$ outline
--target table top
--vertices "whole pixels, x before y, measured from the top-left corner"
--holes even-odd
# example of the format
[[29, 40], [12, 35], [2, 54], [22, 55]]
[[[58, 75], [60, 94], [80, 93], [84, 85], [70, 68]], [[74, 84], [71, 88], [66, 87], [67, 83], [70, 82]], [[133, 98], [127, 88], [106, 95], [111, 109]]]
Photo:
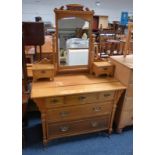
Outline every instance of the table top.
[[77, 94], [89, 93], [105, 91], [109, 91], [126, 89], [126, 87], [117, 80], [113, 78], [109, 77], [104, 78], [102, 77], [96, 77], [92, 75], [87, 74], [83, 75], [85, 74], [81, 75], [66, 75], [56, 76], [54, 79], [54, 81], [42, 81], [33, 82], [32, 84], [31, 97], [32, 99], [39, 98], [49, 97], [56, 96], [70, 95]]

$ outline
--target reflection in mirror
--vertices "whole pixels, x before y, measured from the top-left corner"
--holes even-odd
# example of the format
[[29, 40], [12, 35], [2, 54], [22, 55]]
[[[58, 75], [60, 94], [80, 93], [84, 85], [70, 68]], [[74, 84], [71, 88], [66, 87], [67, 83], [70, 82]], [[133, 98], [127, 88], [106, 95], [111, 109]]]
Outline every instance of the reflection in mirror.
[[68, 17], [70, 18], [65, 18], [58, 20], [58, 42], [59, 60], [60, 66], [71, 66], [88, 65], [89, 41], [89, 22], [86, 21], [80, 18], [72, 17]]

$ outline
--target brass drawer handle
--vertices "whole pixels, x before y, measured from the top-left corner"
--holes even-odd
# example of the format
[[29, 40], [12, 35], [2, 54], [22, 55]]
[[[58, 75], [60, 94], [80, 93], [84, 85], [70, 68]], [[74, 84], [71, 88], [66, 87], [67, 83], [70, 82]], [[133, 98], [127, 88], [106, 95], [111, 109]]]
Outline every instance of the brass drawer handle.
[[60, 126], [60, 131], [63, 132], [65, 132], [69, 130], [69, 126], [62, 126], [61, 128]]
[[97, 127], [98, 126], [98, 122], [94, 121], [96, 122], [91, 122], [92, 127]]
[[81, 96], [80, 95], [79, 100], [83, 100], [87, 98], [85, 96]]
[[101, 107], [93, 107], [93, 111], [98, 112], [102, 111], [101, 110]]
[[52, 103], [56, 103], [60, 101], [57, 99], [52, 99], [51, 101]]
[[104, 94], [104, 97], [108, 97], [112, 95], [110, 94]]
[[104, 70], [108, 70], [108, 68], [106, 67], [101, 68]]
[[46, 71], [45, 70], [41, 70], [41, 72], [43, 75]]
[[69, 112], [67, 111], [62, 111], [64, 112], [60, 112], [60, 116], [63, 117], [65, 117], [69, 115]]

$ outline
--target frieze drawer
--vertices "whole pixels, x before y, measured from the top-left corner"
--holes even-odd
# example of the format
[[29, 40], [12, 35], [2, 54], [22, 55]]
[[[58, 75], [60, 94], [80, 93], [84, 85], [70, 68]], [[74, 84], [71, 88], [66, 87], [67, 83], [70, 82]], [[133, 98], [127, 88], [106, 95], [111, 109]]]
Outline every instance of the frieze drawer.
[[116, 92], [112, 91], [108, 91], [110, 92], [103, 92], [99, 93], [99, 100], [102, 101], [110, 100], [114, 99], [114, 93]]
[[45, 99], [46, 107], [47, 108], [57, 107], [63, 105], [64, 105], [64, 97], [50, 97], [52, 98], [47, 98]]
[[98, 98], [97, 93], [92, 93], [94, 94], [86, 94], [76, 95], [66, 96], [65, 98], [65, 102], [68, 104], [77, 104], [75, 105], [79, 104], [82, 104], [96, 102], [98, 101]]

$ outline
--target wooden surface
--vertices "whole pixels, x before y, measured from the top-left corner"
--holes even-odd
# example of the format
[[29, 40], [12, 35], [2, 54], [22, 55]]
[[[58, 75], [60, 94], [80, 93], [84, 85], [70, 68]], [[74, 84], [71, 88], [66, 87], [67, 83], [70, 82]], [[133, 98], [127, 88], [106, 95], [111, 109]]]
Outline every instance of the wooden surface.
[[114, 61], [126, 67], [127, 68], [132, 69], [133, 67], [133, 55], [131, 54], [132, 55], [127, 55], [125, 58], [123, 55], [117, 56], [111, 56], [110, 58]]
[[112, 128], [114, 116], [118, 101], [122, 93], [125, 91], [126, 87], [120, 83], [120, 82], [113, 78], [104, 78], [100, 77], [97, 78], [91, 75], [87, 74], [84, 75], [80, 74], [76, 74], [74, 75], [68, 75], [56, 76], [53, 82], [42, 81], [34, 82], [32, 84], [31, 97], [37, 105], [41, 113], [42, 126], [43, 134], [43, 143], [46, 144], [51, 140], [56, 138], [69, 136], [81, 134], [94, 132], [104, 130], [108, 130], [108, 134], [112, 132]]
[[120, 82], [113, 78], [95, 78], [94, 76], [88, 75], [68, 75], [64, 76], [56, 76], [54, 81], [52, 82], [47, 81], [39, 82], [32, 83], [31, 98], [38, 98], [54, 96], [58, 96], [70, 94], [75, 94], [88, 93], [93, 91], [94, 92], [104, 91], [113, 90], [118, 90], [125, 89], [125, 88]]
[[109, 66], [114, 66], [112, 64], [106, 61], [104, 62], [93, 62], [94, 65], [98, 67]]
[[[125, 58], [122, 56], [112, 56], [110, 59], [110, 60], [115, 66], [115, 70], [114, 77], [117, 79], [127, 87], [126, 94], [125, 92], [125, 97], [121, 99], [118, 105], [118, 107], [116, 111], [115, 122], [117, 129], [118, 132], [122, 132], [122, 129], [127, 126], [133, 124], [133, 75], [132, 60], [132, 56], [128, 55], [127, 54]], [[131, 64], [128, 64], [129, 63]]]

